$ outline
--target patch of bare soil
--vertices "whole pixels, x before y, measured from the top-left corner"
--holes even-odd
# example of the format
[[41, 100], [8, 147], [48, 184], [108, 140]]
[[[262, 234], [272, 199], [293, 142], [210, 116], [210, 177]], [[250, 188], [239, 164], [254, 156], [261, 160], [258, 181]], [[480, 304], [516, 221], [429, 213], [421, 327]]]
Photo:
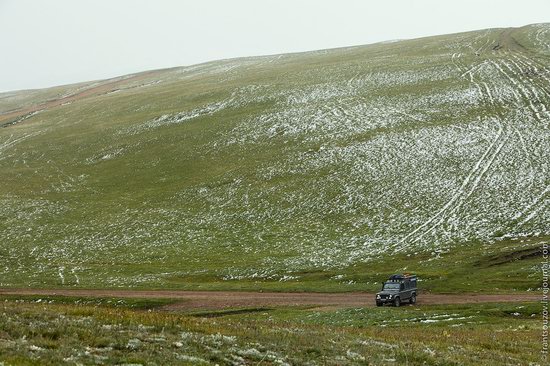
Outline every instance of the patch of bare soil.
[[[82, 297], [145, 298], [160, 298], [178, 300], [173, 304], [165, 306], [164, 310], [209, 310], [233, 308], [266, 307], [306, 306], [318, 307], [322, 309], [362, 307], [371, 307], [375, 305], [373, 293], [360, 292], [348, 293], [301, 293], [267, 292], [215, 291], [144, 290], [114, 290], [60, 289], [0, 289], [0, 294], [11, 295], [36, 295], [51, 296], [56, 295]], [[434, 294], [420, 292], [417, 299], [417, 305], [447, 304], [467, 304], [478, 303], [538, 301], [542, 297], [538, 294], [530, 294], [524, 293], [510, 294]]]

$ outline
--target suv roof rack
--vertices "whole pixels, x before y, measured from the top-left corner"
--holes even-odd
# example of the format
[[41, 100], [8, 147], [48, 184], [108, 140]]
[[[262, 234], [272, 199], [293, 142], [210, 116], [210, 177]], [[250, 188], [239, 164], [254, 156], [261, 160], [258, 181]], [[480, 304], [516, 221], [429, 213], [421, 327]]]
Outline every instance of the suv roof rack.
[[415, 281], [416, 281], [416, 275], [411, 275], [407, 273], [408, 274], [396, 274], [392, 275], [389, 277], [389, 281], [394, 282], [401, 282], [406, 280]]

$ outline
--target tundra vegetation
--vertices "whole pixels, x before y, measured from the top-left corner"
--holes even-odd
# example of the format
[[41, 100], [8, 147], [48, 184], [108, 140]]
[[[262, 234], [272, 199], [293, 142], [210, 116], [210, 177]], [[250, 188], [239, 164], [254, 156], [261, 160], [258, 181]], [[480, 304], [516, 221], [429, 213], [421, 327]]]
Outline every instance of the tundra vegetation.
[[[541, 247], [549, 242], [550, 82], [550, 24], [542, 24], [510, 29], [497, 29], [304, 53], [224, 60], [54, 88], [0, 93], [0, 286], [42, 288], [110, 288], [303, 291], [374, 291], [391, 272], [416, 272], [421, 290], [435, 292], [520, 292], [541, 290]], [[142, 310], [144, 304], [46, 304], [5, 297], [0, 326], [0, 357], [6, 364], [59, 363], [306, 363], [443, 364], [536, 363], [539, 359], [537, 317], [541, 310], [536, 304], [408, 307], [396, 314], [395, 309], [344, 310], [281, 309], [206, 316]]]
[[[524, 290], [539, 287], [536, 255], [523, 255], [548, 239], [550, 80], [550, 27], [544, 24], [515, 29], [499, 29], [306, 53], [226, 60], [56, 88], [0, 94], [0, 247], [0, 281], [2, 286], [56, 287], [227, 288], [257, 288], [325, 290], [355, 290], [377, 274], [383, 277], [396, 270], [414, 270], [436, 291], [440, 279], [465, 271], [489, 278], [501, 272], [498, 286], [480, 286], [486, 278], [473, 287]], [[522, 260], [484, 266], [484, 260], [498, 255]]]
[[48, 297], [3, 297], [1, 301], [0, 334], [0, 354], [4, 365], [73, 365], [78, 364], [131, 365], [242, 365], [246, 364], [285, 365], [334, 365], [355, 364], [396, 365], [490, 365], [499, 364], [532, 365], [540, 362], [540, 334], [542, 306], [538, 303], [451, 305], [392, 308], [323, 309], [309, 308], [248, 308], [226, 311], [172, 313], [164, 311], [160, 302], [147, 300], [87, 299]]

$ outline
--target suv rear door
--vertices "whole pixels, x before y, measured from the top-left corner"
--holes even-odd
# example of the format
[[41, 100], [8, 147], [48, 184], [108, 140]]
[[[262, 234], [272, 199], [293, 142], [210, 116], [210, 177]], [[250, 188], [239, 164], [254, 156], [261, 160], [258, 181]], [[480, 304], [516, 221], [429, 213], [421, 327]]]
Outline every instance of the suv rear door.
[[401, 283], [400, 290], [401, 301], [410, 299], [412, 293], [412, 289], [410, 285], [410, 281], [403, 281], [405, 282]]

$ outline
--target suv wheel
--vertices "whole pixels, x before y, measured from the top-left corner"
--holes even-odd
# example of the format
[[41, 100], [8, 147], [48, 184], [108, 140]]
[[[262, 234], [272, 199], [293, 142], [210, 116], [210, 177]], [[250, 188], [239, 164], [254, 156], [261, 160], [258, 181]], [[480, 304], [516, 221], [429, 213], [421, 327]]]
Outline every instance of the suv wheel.
[[394, 306], [396, 307], [400, 307], [401, 303], [400, 298], [398, 297], [396, 297], [394, 301]]
[[414, 294], [413, 293], [410, 299], [410, 304], [416, 304], [416, 295]]

